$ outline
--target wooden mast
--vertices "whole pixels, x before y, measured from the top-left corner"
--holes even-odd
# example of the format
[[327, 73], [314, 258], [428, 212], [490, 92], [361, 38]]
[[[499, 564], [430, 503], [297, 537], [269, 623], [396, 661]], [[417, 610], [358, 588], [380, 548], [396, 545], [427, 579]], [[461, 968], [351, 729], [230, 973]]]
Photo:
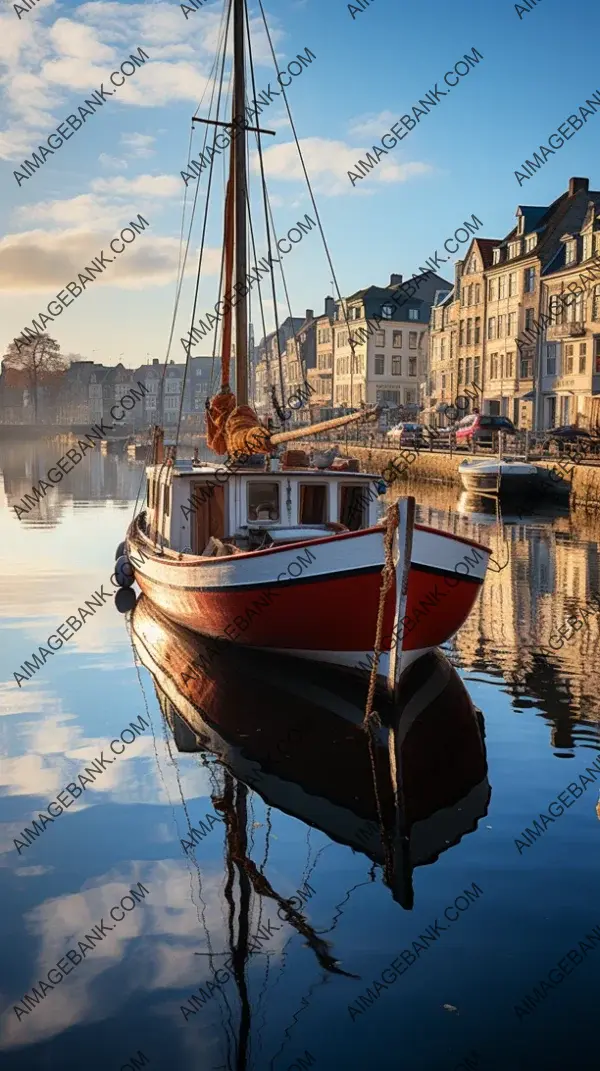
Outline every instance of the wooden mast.
[[234, 0], [234, 81], [233, 104], [233, 130], [240, 130], [239, 136], [235, 138], [234, 158], [235, 166], [235, 277], [238, 299], [235, 307], [236, 323], [235, 341], [236, 349], [236, 397], [238, 406], [248, 404], [248, 364], [247, 297], [239, 295], [247, 278], [247, 246], [246, 227], [247, 193], [245, 120], [245, 59], [244, 54], [245, 30], [245, 0]]

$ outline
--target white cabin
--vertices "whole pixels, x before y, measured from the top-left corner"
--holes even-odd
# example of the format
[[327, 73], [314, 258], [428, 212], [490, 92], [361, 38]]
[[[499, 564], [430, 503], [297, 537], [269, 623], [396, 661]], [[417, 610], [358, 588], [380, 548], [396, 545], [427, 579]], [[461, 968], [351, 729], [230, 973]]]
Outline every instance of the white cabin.
[[[258, 549], [276, 544], [323, 537], [333, 532], [364, 529], [377, 523], [380, 512], [379, 495], [387, 489], [385, 482], [377, 475], [317, 468], [287, 469], [271, 464], [268, 468], [262, 463], [228, 467], [189, 460], [169, 460], [147, 468], [146, 509], [142, 527], [146, 535], [155, 545], [175, 552], [209, 556]], [[230, 544], [231, 550], [221, 549], [218, 544]]]

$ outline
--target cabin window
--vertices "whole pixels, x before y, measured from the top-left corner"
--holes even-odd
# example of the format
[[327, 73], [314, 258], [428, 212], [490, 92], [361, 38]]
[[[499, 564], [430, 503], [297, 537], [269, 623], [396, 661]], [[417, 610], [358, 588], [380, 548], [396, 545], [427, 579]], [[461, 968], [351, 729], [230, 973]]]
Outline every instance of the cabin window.
[[326, 523], [327, 519], [327, 485], [299, 484], [299, 524], [318, 525]]
[[360, 530], [365, 524], [365, 509], [368, 499], [363, 486], [346, 484], [341, 486], [340, 491], [340, 502], [339, 521], [352, 531]]
[[279, 492], [279, 483], [274, 483], [261, 482], [248, 482], [248, 521], [279, 521], [280, 517]]

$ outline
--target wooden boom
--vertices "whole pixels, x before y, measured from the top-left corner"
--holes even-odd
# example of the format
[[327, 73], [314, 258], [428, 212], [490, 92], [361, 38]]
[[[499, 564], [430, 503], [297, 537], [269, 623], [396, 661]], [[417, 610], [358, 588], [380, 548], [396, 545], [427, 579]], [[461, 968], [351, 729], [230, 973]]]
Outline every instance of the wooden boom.
[[379, 407], [375, 406], [366, 410], [314, 424], [291, 431], [283, 432], [271, 435], [270, 439], [271, 445], [276, 445], [299, 439], [303, 439], [309, 436], [361, 421], [366, 420], [370, 422], [378, 416], [380, 411]]

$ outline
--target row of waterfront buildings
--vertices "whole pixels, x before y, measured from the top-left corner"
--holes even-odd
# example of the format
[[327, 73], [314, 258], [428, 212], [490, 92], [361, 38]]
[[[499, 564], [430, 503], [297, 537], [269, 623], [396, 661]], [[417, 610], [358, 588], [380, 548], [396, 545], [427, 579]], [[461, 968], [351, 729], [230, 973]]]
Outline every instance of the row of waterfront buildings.
[[[539, 430], [565, 423], [597, 423], [600, 394], [600, 192], [590, 192], [588, 178], [571, 178], [567, 189], [551, 205], [517, 206], [515, 227], [502, 239], [466, 234], [465, 255], [455, 263], [452, 282], [428, 270], [415, 278], [407, 292], [401, 275], [392, 274], [388, 286], [370, 286], [338, 301], [326, 296], [322, 315], [308, 309], [303, 317], [289, 317], [252, 349], [250, 393], [259, 416], [267, 419], [299, 392], [310, 401], [286, 415], [294, 423], [308, 423], [377, 402], [389, 419], [420, 419], [443, 424], [445, 410], [458, 396], [475, 395], [481, 411], [508, 416], [518, 427]], [[207, 357], [193, 357], [186, 377], [183, 364], [168, 363], [165, 375], [158, 359], [136, 370], [77, 361], [57, 381], [41, 386], [57, 423], [88, 423], [101, 419], [134, 382], [142, 382], [148, 392], [127, 420], [138, 429], [156, 421], [173, 427], [182, 411], [183, 423], [203, 424], [204, 401], [218, 383], [219, 371]], [[31, 390], [22, 379], [4, 369], [0, 378], [0, 419], [6, 422], [33, 422]]]
[[[296, 388], [304, 365], [314, 407], [357, 407], [364, 403], [399, 407], [395, 415], [443, 423], [446, 407], [465, 392], [477, 396], [481, 411], [508, 416], [520, 428], [540, 430], [560, 424], [597, 421], [596, 398], [600, 398], [600, 193], [590, 191], [588, 178], [570, 178], [568, 189], [549, 205], [517, 206], [515, 225], [503, 239], [473, 236], [462, 259], [456, 261], [452, 282], [430, 272], [414, 280], [415, 293], [400, 303], [396, 299], [403, 277], [392, 274], [388, 287], [368, 287], [339, 302], [327, 297], [323, 315], [315, 317], [310, 309], [300, 325], [290, 319], [258, 346], [255, 376], [255, 400], [260, 413], [270, 410], [269, 384], [278, 381], [280, 357], [287, 391]], [[298, 419], [308, 420], [310, 415], [299, 413]]]
[[[85, 425], [104, 420], [111, 424], [110, 410], [133, 387], [140, 383], [144, 388], [143, 397], [120, 419], [119, 428], [125, 432], [143, 430], [156, 422], [171, 428], [177, 425], [181, 409], [182, 425], [201, 429], [204, 425], [205, 400], [220, 375], [219, 362], [212, 369], [212, 359], [192, 358], [186, 377], [184, 364], [170, 362], [166, 367], [157, 359], [136, 369], [125, 368], [122, 363], [110, 366], [87, 360], [74, 361], [63, 372], [40, 376], [34, 389], [29, 374], [3, 366], [0, 382], [0, 421], [6, 424], [32, 424], [37, 422], [60, 425]], [[33, 397], [35, 389], [38, 401]]]

